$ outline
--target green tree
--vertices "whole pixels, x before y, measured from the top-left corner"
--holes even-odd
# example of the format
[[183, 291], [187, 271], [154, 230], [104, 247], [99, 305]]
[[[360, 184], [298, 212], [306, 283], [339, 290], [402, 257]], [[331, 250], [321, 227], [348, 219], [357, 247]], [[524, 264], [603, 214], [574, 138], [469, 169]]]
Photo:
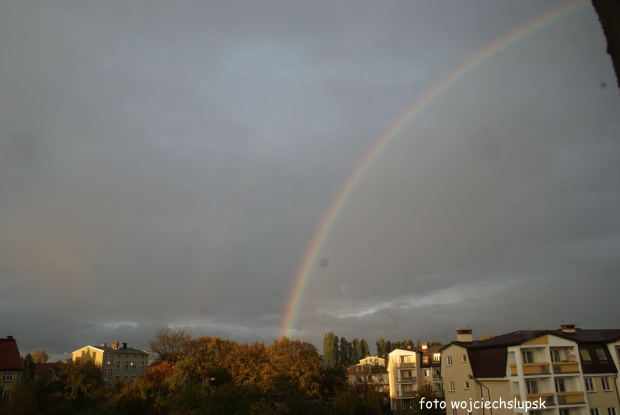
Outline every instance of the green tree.
[[336, 365], [339, 360], [339, 347], [338, 336], [335, 336], [333, 332], [329, 332], [324, 335], [323, 346], [323, 354], [328, 360], [330, 365]]
[[363, 337], [360, 341], [360, 345], [362, 356], [362, 358], [366, 358], [365, 357], [370, 355], [369, 347], [367, 342]]
[[34, 379], [35, 369], [33, 358], [30, 354], [27, 354], [26, 356], [22, 358], [22, 364], [24, 368], [23, 376], [30, 379]]

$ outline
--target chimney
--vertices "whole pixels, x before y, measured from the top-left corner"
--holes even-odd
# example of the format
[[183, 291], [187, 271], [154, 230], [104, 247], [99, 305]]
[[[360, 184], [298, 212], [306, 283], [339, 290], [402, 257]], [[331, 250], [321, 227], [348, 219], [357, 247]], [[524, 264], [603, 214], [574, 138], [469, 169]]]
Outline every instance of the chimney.
[[127, 344], [125, 341], [123, 344], [122, 342], [122, 347], [123, 349], [127, 349]]
[[428, 344], [430, 343], [423, 343], [422, 345], [422, 349], [425, 350], [429, 349], [428, 348]]
[[13, 336], [7, 335], [7, 340], [13, 340]]
[[575, 325], [573, 324], [562, 324], [561, 327], [562, 332], [568, 334], [574, 334], [576, 331]]
[[113, 350], [118, 350], [119, 346], [119, 342], [113, 342], [111, 347], [112, 347]]
[[105, 348], [107, 344], [106, 343], [102, 343], [101, 342], [100, 347]]
[[457, 341], [462, 342], [471, 342], [473, 341], [472, 330], [470, 329], [457, 329]]

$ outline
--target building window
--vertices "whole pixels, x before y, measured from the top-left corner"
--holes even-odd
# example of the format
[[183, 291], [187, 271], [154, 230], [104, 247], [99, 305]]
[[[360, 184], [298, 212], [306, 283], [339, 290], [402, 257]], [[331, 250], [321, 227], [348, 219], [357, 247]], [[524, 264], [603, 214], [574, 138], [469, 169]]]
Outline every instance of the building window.
[[128, 381], [128, 377], [126, 374], [123, 378], [124, 382], [127, 382]]
[[423, 364], [428, 364], [428, 356], [423, 356]]
[[560, 351], [556, 349], [552, 349], [554, 350], [551, 350], [551, 361], [554, 362], [561, 362]]
[[121, 365], [121, 361], [119, 359], [116, 363], [116, 368], [119, 369], [120, 369]]
[[532, 363], [534, 362], [533, 353], [532, 351], [523, 351], [522, 354], [523, 363]]
[[407, 403], [406, 401], [402, 403], [404, 404], [402, 406], [404, 407], [401, 409], [406, 410], [407, 408]]
[[581, 349], [579, 350], [582, 361], [587, 362], [591, 362], [592, 360], [589, 351], [585, 349]]
[[424, 371], [424, 375], [425, 377], [429, 377], [430, 375], [430, 371], [429, 369], [425, 369]]
[[558, 378], [559, 379], [555, 379], [555, 384], [556, 392], [566, 392], [564, 379]]
[[3, 382], [12, 382], [13, 380], [13, 373], [4, 373], [3, 376]]
[[469, 382], [467, 381], [465, 381], [464, 385], [464, 389], [467, 390], [469, 390], [470, 386], [469, 388]]
[[115, 376], [115, 380], [118, 380], [116, 381], [120, 380], [120, 378], [117, 374], [117, 376]]
[[603, 362], [607, 362], [607, 357], [604, 350], [601, 348], [595, 348], [595, 352], [599, 361]]
[[142, 370], [143, 368], [144, 370], [145, 364], [144, 359], [142, 362], [141, 360], [141, 366], [140, 364]]
[[467, 362], [467, 357], [466, 355], [462, 355], [462, 361], [463, 363]]
[[611, 387], [609, 380], [610, 379], [606, 377], [602, 377], [601, 379], [603, 387], [603, 391], [610, 391], [612, 390]]
[[591, 415], [600, 415], [599, 410], [598, 408], [591, 408], [590, 411]]
[[107, 369], [104, 368], [103, 372], [104, 376], [107, 376]]
[[538, 393], [537, 382], [535, 381], [526, 381], [527, 390], [527, 394], [536, 394]]
[[440, 362], [441, 356], [441, 354], [439, 353], [435, 353], [433, 356], [433, 362]]
[[584, 379], [585, 383], [585, 387], [587, 392], [595, 392], [595, 390], [594, 383], [592, 378], [591, 378], [588, 377]]
[[125, 361], [124, 368], [127, 369], [129, 368], [129, 361]]
[[566, 408], [562, 408], [559, 410], [559, 414], [562, 415], [570, 415], [570, 410]]
[[447, 358], [447, 366], [452, 366], [453, 362], [452, 363], [452, 358], [453, 357], [449, 356]]
[[137, 363], [138, 362], [134, 361], [132, 367], [133, 365], [133, 369], [136, 370], [137, 368]]
[[12, 391], [2, 391], [1, 394], [2, 399], [10, 399], [10, 392]]
[[109, 364], [113, 364], [114, 362], [114, 356], [112, 355], [108, 357], [108, 360]]
[[449, 391], [454, 392], [455, 390], [455, 386], [454, 382], [450, 381], [452, 382], [449, 382]]
[[607, 407], [608, 413], [608, 415], [617, 415], [616, 410], [616, 408], [614, 407], [609, 407], [608, 409]]
[[113, 369], [109, 369], [109, 373], [110, 379], [113, 375]]

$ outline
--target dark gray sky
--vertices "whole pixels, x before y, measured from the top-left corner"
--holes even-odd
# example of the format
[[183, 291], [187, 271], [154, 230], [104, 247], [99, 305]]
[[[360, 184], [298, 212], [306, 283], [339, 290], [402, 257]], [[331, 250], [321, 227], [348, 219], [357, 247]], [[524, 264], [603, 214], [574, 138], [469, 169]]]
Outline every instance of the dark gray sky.
[[[189, 328], [194, 335], [220, 336], [243, 342], [277, 338], [297, 272], [318, 227], [346, 181], [379, 139], [408, 109], [450, 73], [507, 34], [571, 3], [563, 1], [328, 1], [324, 2], [94, 1], [0, 1], [0, 336], [15, 335], [23, 354], [44, 348], [54, 358], [88, 344], [123, 340], [143, 349], [158, 327]], [[291, 336], [320, 345], [327, 330], [346, 338], [452, 340], [455, 328], [471, 326], [476, 337], [520, 329], [555, 328], [563, 321], [590, 328], [619, 327], [620, 249], [620, 100], [606, 44], [593, 9], [585, 0], [584, 8], [494, 54], [442, 92], [391, 141], [367, 169], [342, 206], [313, 264]]]

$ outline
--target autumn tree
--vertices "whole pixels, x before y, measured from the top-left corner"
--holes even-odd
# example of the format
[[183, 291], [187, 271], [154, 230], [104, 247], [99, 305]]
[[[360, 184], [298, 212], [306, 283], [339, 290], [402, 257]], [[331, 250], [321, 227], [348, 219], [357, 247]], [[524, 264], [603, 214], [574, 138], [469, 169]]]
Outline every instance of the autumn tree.
[[157, 355], [156, 364], [166, 360], [174, 364], [183, 356], [189, 343], [191, 340], [191, 332], [182, 329], [176, 330], [172, 330], [168, 328], [156, 330], [155, 338], [149, 341], [150, 350]]
[[269, 372], [267, 378], [271, 384], [270, 393], [273, 397], [285, 397], [300, 393], [309, 398], [310, 397], [319, 396], [320, 386], [319, 382], [321, 377], [320, 357], [316, 348], [313, 344], [296, 340], [291, 340], [284, 336], [275, 341], [268, 349], [269, 363]]
[[34, 362], [37, 363], [44, 363], [48, 362], [49, 358], [48, 354], [43, 350], [40, 350], [35, 352], [32, 356]]

